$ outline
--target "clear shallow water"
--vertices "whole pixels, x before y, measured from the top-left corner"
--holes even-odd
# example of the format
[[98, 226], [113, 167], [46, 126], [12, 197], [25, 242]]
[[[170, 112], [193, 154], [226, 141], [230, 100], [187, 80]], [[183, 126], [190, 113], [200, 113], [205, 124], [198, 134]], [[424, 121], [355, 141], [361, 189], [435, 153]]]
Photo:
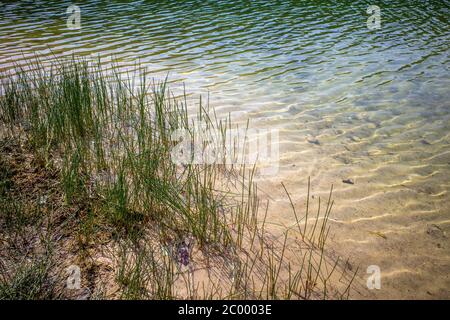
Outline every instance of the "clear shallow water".
[[[363, 266], [378, 263], [386, 275], [384, 284], [388, 289], [377, 293], [384, 297], [416, 297], [449, 296], [450, 245], [446, 237], [432, 236], [426, 231], [433, 224], [450, 234], [450, 152], [449, 1], [376, 1], [381, 10], [381, 30], [369, 31], [366, 26], [368, 1], [262, 1], [76, 1], [81, 8], [81, 30], [68, 30], [66, 24], [68, 1], [10, 1], [2, 3], [0, 14], [0, 70], [4, 71], [37, 55], [43, 58], [72, 54], [100, 56], [106, 63], [113, 57], [125, 69], [133, 67], [138, 61], [149, 68], [157, 79], [168, 75], [175, 92], [185, 83], [187, 92], [196, 95], [209, 93], [211, 104], [221, 114], [230, 113], [237, 120], [251, 119], [253, 126], [280, 129], [280, 173], [276, 176], [262, 179], [262, 189], [269, 190], [274, 204], [273, 220], [288, 225], [294, 221], [278, 182], [284, 181], [300, 206], [304, 198], [307, 175], [311, 176], [314, 193], [324, 194], [333, 183], [336, 191], [335, 225], [337, 246]], [[355, 185], [342, 184], [342, 179], [353, 178]], [[388, 238], [377, 237], [373, 232], [383, 233]], [[319, 141], [319, 145], [308, 143], [312, 138]]]

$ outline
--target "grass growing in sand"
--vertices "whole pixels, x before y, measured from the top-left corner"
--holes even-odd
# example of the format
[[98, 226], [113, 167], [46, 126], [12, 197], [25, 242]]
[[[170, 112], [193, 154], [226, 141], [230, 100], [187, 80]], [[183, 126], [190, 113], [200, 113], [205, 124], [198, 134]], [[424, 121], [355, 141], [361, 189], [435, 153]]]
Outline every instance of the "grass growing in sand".
[[[0, 237], [3, 257], [0, 267], [0, 298], [13, 299], [17, 298], [32, 299], [46, 298], [201, 299], [219, 298], [282, 299], [344, 298], [348, 295], [354, 275], [341, 268], [341, 261], [327, 256], [325, 246], [329, 232], [328, 219], [333, 203], [330, 195], [324, 209], [319, 200], [316, 214], [308, 214], [312, 207], [308, 193], [304, 218], [299, 216], [295, 205], [291, 202], [298, 228], [286, 230], [278, 239], [268, 229], [266, 219], [269, 204], [261, 204], [253, 178], [256, 168], [235, 167], [231, 168], [217, 165], [176, 165], [170, 157], [174, 144], [170, 134], [178, 129], [188, 130], [194, 139], [196, 129], [192, 124], [193, 117], [225, 135], [232, 125], [229, 120], [218, 120], [208, 108], [200, 103], [196, 116], [189, 116], [186, 100], [174, 99], [165, 83], [151, 82], [145, 70], [140, 68], [137, 83], [123, 78], [115, 68], [104, 70], [100, 64], [74, 58], [69, 61], [57, 61], [45, 67], [38, 62], [30, 63], [29, 70], [16, 69], [14, 73], [3, 75], [0, 90], [0, 121], [2, 127], [0, 189]], [[82, 287], [76, 291], [66, 288], [66, 267], [74, 264], [81, 267]]]

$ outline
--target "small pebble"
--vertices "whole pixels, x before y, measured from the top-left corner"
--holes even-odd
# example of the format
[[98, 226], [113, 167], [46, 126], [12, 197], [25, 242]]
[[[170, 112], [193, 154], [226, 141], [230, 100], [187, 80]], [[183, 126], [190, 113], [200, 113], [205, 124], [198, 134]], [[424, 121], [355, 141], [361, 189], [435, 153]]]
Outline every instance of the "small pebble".
[[446, 238], [446, 234], [439, 226], [435, 224], [432, 224], [427, 226], [427, 230], [426, 233], [431, 236], [435, 238]]
[[353, 179], [349, 178], [350, 179], [346, 179], [342, 180], [342, 182], [348, 184], [352, 184], [353, 186], [354, 182]]
[[177, 255], [178, 253], [178, 262], [183, 265], [186, 266], [189, 264], [190, 260], [189, 246], [183, 241], [179, 247], [178, 250]]
[[314, 138], [307, 138], [307, 142], [312, 144], [319, 145], [320, 145], [320, 143], [318, 139]]

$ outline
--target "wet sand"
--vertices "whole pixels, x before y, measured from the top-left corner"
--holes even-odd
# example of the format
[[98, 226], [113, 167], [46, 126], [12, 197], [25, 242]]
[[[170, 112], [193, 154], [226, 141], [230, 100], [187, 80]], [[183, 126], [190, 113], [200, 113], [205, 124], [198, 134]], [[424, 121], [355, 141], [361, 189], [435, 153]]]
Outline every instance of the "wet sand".
[[[266, 196], [272, 201], [270, 221], [289, 227], [295, 221], [279, 181], [285, 184], [298, 208], [304, 208], [307, 191], [307, 176], [311, 177], [311, 193], [317, 201], [318, 197], [326, 199], [332, 183], [334, 187], [333, 197], [335, 201], [331, 216], [332, 229], [328, 248], [344, 258], [349, 257], [353, 269], [359, 266], [358, 279], [359, 285], [349, 298], [414, 299], [450, 298], [450, 244], [448, 238], [450, 234], [450, 201], [449, 188], [450, 164], [449, 135], [444, 135], [437, 140], [422, 140], [401, 141], [384, 148], [369, 145], [366, 154], [357, 155], [366, 141], [362, 139], [342, 139], [342, 143], [334, 143], [324, 134], [316, 137], [320, 144], [311, 143], [311, 137], [299, 138], [295, 148], [281, 147], [280, 173], [274, 177], [259, 177], [260, 189], [267, 191]], [[381, 290], [367, 290], [366, 281], [369, 276], [366, 272], [369, 265], [378, 265], [381, 271]]]

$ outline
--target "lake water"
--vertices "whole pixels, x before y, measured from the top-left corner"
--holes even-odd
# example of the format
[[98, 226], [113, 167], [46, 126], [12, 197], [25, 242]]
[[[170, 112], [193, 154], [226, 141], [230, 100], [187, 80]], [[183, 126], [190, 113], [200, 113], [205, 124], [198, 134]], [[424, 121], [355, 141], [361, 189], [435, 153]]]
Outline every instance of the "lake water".
[[[99, 56], [106, 62], [114, 58], [124, 70], [139, 62], [149, 68], [155, 78], [162, 79], [168, 74], [175, 93], [184, 85], [192, 98], [209, 94], [211, 106], [224, 116], [228, 113], [239, 122], [250, 118], [252, 127], [279, 129], [280, 165], [278, 175], [260, 178], [262, 194], [273, 202], [270, 220], [283, 227], [295, 222], [279, 182], [284, 181], [298, 207], [303, 205], [309, 175], [314, 195], [324, 195], [334, 183], [336, 205], [333, 214], [332, 244], [339, 254], [350, 256], [354, 264], [360, 266], [360, 276], [364, 281], [367, 265], [379, 265], [382, 272], [382, 289], [375, 292], [361, 289], [354, 297], [417, 298], [450, 297], [450, 142], [449, 1], [375, 1], [381, 9], [381, 29], [369, 30], [366, 24], [368, 1], [169, 1], [76, 1], [81, 10], [81, 30], [69, 30], [66, 25], [68, 1], [9, 1], [0, 3], [0, 72], [37, 55], [42, 59], [71, 54]], [[343, 179], [352, 179], [354, 184], [344, 184]]]

